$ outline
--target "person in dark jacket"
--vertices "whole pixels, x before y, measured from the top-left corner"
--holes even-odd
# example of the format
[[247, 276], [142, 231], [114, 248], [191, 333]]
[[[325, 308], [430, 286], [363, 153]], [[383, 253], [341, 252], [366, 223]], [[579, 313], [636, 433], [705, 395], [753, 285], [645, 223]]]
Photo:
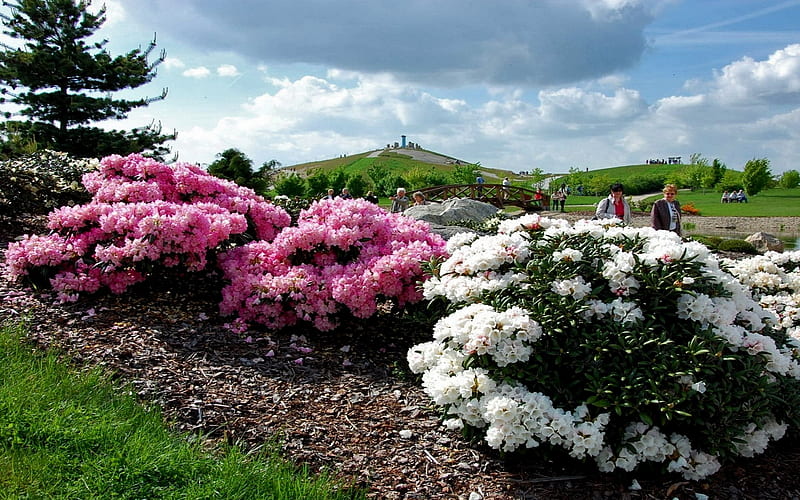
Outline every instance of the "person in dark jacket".
[[651, 212], [651, 224], [654, 229], [672, 231], [680, 235], [681, 233], [681, 212], [680, 203], [676, 200], [677, 190], [675, 184], [667, 184], [662, 191], [665, 198], [654, 202]]

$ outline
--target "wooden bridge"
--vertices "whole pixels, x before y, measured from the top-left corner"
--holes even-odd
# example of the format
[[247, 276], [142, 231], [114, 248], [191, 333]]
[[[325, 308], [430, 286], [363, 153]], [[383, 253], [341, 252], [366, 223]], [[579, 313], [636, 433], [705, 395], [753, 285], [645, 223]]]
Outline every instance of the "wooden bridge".
[[519, 207], [527, 212], [540, 211], [549, 208], [550, 200], [550, 194], [542, 193], [543, 198], [540, 202], [534, 199], [535, 191], [526, 188], [515, 186], [504, 186], [500, 184], [479, 184], [465, 184], [436, 186], [420, 189], [428, 201], [437, 202], [442, 202], [452, 198], [468, 198], [488, 203], [502, 209], [509, 205]]

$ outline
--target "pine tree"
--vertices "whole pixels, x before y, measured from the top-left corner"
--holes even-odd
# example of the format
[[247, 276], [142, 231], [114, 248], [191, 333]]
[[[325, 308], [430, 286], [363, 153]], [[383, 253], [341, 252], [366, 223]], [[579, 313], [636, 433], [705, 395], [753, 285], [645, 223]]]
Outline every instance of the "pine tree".
[[[152, 63], [147, 60], [156, 45], [155, 37], [145, 50], [139, 48], [113, 58], [105, 48], [108, 40], [93, 42], [88, 40], [105, 22], [105, 6], [94, 13], [88, 12], [92, 0], [18, 0], [14, 2], [3, 1], [3, 6], [10, 10], [0, 15], [7, 35], [20, 41], [19, 48], [3, 44], [0, 57], [0, 104], [13, 104], [14, 112], [4, 112], [7, 122], [0, 124], [0, 152], [13, 156], [18, 146], [45, 148], [66, 152], [78, 157], [99, 157], [111, 154], [143, 153], [162, 159], [169, 151], [162, 143], [174, 139], [176, 134], [162, 134], [160, 124], [153, 123], [130, 131], [110, 130], [89, 126], [92, 122], [126, 118], [132, 110], [166, 98], [167, 88], [157, 97], [134, 100], [114, 99], [113, 93], [142, 86], [156, 77], [156, 68], [164, 59], [165, 51]], [[16, 115], [28, 118], [15, 121], [9, 120]]]

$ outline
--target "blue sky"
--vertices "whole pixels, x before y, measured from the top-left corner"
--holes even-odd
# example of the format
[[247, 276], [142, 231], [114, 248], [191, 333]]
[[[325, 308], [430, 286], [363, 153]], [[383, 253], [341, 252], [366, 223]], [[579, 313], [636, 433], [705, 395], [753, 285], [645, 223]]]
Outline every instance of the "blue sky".
[[155, 120], [180, 134], [172, 146], [182, 162], [207, 163], [229, 146], [240, 149], [258, 165], [273, 158], [286, 165], [363, 152], [400, 140], [401, 134], [429, 149], [492, 168], [565, 172], [572, 167], [593, 169], [679, 155], [687, 159], [695, 152], [739, 170], [751, 158], [769, 158], [774, 174], [800, 166], [800, 1], [723, 0], [514, 0], [476, 1], [454, 0], [338, 0], [249, 1], [175, 0], [106, 0], [108, 20], [100, 32], [114, 55], [148, 43], [154, 32], [167, 57], [154, 81], [131, 95], [155, 95], [168, 86], [168, 99], [135, 112], [120, 127], [138, 126]]

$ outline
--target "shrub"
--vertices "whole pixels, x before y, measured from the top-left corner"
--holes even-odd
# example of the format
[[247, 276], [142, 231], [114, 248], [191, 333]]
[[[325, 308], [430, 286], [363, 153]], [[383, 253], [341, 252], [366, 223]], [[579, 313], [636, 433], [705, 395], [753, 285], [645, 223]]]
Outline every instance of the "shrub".
[[692, 240], [696, 241], [712, 249], [717, 249], [719, 245], [723, 240], [723, 238], [718, 236], [693, 235], [692, 235]]
[[208, 256], [230, 244], [235, 235], [245, 240], [274, 238], [279, 229], [289, 224], [289, 215], [283, 210], [268, 203], [251, 190], [212, 176], [195, 166], [186, 164], [167, 166], [137, 154], [125, 157], [111, 156], [102, 159], [100, 170], [84, 175], [83, 182], [93, 198], [89, 204], [61, 208], [50, 213], [48, 226], [54, 233], [47, 236], [30, 236], [20, 242], [10, 244], [6, 253], [6, 276], [11, 279], [26, 278], [36, 286], [52, 285], [62, 300], [76, 300], [80, 292], [92, 293], [105, 286], [115, 293], [122, 293], [132, 284], [140, 282], [166, 268], [179, 267], [188, 271], [199, 271], [206, 268]]
[[722, 239], [716, 249], [723, 251], [736, 252], [754, 255], [758, 253], [757, 249], [750, 243], [744, 240], [738, 239]]
[[581, 221], [574, 225], [533, 215], [502, 223], [497, 236], [458, 235], [447, 243], [452, 257], [431, 269], [431, 278], [423, 284], [426, 299], [444, 302], [450, 314], [437, 321], [432, 341], [415, 346], [407, 353], [411, 370], [422, 375], [423, 388], [444, 411], [445, 425], [483, 438], [489, 446], [507, 452], [540, 446], [563, 450], [577, 459], [593, 459], [601, 471], [633, 470], [645, 462], [654, 462], [691, 480], [707, 476], [719, 469], [721, 460], [763, 452], [770, 440], [781, 438], [789, 426], [797, 427], [800, 396], [799, 344], [766, 309], [753, 300], [747, 287], [723, 270], [715, 256], [698, 242], [683, 242], [675, 233]]
[[426, 223], [388, 212], [365, 200], [336, 199], [317, 201], [299, 215], [298, 226], [285, 229], [271, 242], [255, 242], [232, 250], [220, 256], [220, 265], [229, 284], [223, 289], [222, 314], [236, 314], [242, 321], [259, 323], [274, 328], [281, 328], [302, 321], [311, 323], [322, 332], [336, 327], [338, 314], [348, 312], [356, 317], [365, 318], [375, 314], [380, 300], [394, 300], [398, 306], [421, 301], [422, 295], [417, 286], [423, 275], [421, 262], [442, 257], [445, 251], [445, 241], [439, 236], [431, 233]]
[[641, 199], [634, 203], [638, 211], [642, 212], [651, 213], [652, 207], [656, 200], [654, 199]]
[[25, 213], [34, 214], [44, 214], [57, 207], [88, 202], [91, 196], [80, 183], [82, 175], [96, 169], [98, 165], [97, 160], [77, 159], [71, 158], [65, 153], [44, 150], [18, 159], [0, 162], [0, 214], [12, 217]]
[[681, 205], [681, 211], [686, 214], [691, 215], [700, 215], [700, 210], [695, 207], [693, 203], [690, 202], [685, 204]]

